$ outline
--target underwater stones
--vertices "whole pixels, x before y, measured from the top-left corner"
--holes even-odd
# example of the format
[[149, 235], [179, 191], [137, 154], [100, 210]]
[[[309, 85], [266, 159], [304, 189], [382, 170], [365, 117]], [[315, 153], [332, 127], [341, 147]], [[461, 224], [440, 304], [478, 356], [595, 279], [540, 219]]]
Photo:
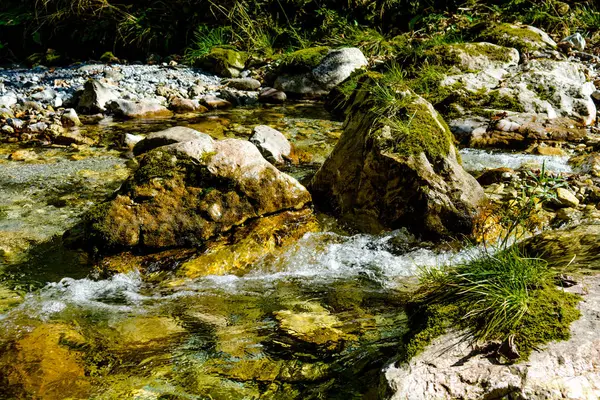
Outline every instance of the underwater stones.
[[167, 108], [152, 100], [142, 100], [137, 102], [121, 99], [109, 102], [107, 105], [115, 115], [125, 118], [143, 118], [166, 117], [173, 115]]
[[325, 310], [320, 312], [295, 312], [288, 310], [274, 311], [274, 317], [279, 323], [280, 329], [292, 337], [305, 342], [327, 347], [325, 348], [334, 349], [340, 342], [357, 339], [353, 335], [345, 334], [340, 328], [342, 324], [340, 320], [334, 315]]
[[87, 243], [102, 249], [116, 249], [139, 248], [152, 251], [175, 247], [196, 246], [252, 219], [286, 210], [301, 209], [311, 201], [309, 192], [293, 178], [280, 172], [264, 159], [256, 147], [249, 142], [235, 139], [216, 141], [207, 138], [160, 147], [142, 155], [139, 160], [139, 167], [133, 176], [126, 182], [113, 200], [97, 207], [87, 218]]
[[77, 109], [82, 112], [92, 114], [105, 111], [107, 103], [118, 99], [118, 96], [114, 89], [94, 79], [90, 79], [85, 83], [83, 92], [79, 98]]
[[21, 161], [28, 162], [33, 161], [38, 159], [39, 157], [36, 152], [35, 152], [31, 150], [18, 150], [10, 154], [9, 159], [13, 161]]
[[177, 321], [169, 317], [151, 316], [137, 316], [139, 317], [127, 318], [112, 325], [116, 335], [114, 339], [110, 344], [112, 347], [128, 351], [130, 348], [145, 348], [157, 346], [165, 346], [170, 340], [175, 340], [187, 331], [179, 325]]
[[204, 133], [199, 132], [193, 129], [181, 126], [177, 126], [160, 131], [151, 133], [143, 139], [139, 141], [134, 145], [133, 150], [134, 155], [140, 155], [153, 149], [163, 146], [181, 142], [186, 142], [196, 140], [213, 140], [210, 136]]
[[292, 146], [284, 135], [280, 132], [268, 126], [260, 125], [253, 128], [253, 134], [249, 140], [260, 150], [262, 154], [267, 160], [276, 164], [283, 164], [287, 158], [292, 154]]
[[195, 278], [208, 275], [243, 274], [248, 272], [259, 262], [275, 254], [277, 250], [300, 239], [308, 232], [316, 232], [319, 228], [319, 224], [311, 210], [304, 209], [299, 211], [284, 211], [276, 214], [255, 219], [247, 223], [243, 226], [234, 228], [231, 233], [209, 243], [202, 254], [184, 263], [181, 267], [179, 273], [189, 278]]
[[[370, 106], [375, 100], [370, 90], [356, 90], [356, 97], [347, 117], [343, 134], [332, 153], [312, 180], [310, 185], [315, 202], [335, 210], [348, 221], [366, 231], [377, 232], [384, 229], [406, 227], [412, 231], [432, 237], [471, 234], [474, 219], [478, 212], [479, 203], [484, 199], [484, 192], [475, 179], [466, 172], [459, 163], [451, 132], [441, 117], [426, 100], [409, 92], [396, 92], [398, 107], [388, 120], [381, 121]], [[362, 83], [366, 89], [375, 83], [370, 79]]]
[[[275, 88], [289, 94], [305, 97], [321, 97], [326, 95], [337, 85], [349, 77], [356, 70], [369, 64], [359, 48], [342, 48], [329, 51], [325, 56], [321, 58], [318, 64], [306, 72], [295, 73], [295, 71], [301, 70], [300, 65], [306, 68], [304, 59], [300, 57], [292, 57], [292, 61], [280, 68], [278, 77], [275, 82]], [[305, 49], [304, 52], [312, 49]]]
[[87, 398], [90, 385], [83, 366], [83, 354], [76, 349], [85, 344], [84, 338], [72, 328], [64, 324], [53, 323], [38, 326], [31, 332], [24, 335], [21, 339], [9, 344], [0, 357], [0, 381], [5, 394], [16, 393], [25, 393], [28, 397], [55, 400], [67, 398]]
[[213, 47], [209, 53], [204, 56], [198, 61], [198, 65], [202, 68], [221, 76], [229, 78], [237, 78], [245, 66], [248, 56], [246, 53], [227, 48]]

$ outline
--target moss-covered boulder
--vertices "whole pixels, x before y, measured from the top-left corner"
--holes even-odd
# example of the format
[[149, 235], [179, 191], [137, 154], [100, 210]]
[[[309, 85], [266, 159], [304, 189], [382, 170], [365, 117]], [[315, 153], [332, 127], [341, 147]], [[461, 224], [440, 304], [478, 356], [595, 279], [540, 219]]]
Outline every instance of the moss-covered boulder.
[[337, 212], [364, 230], [373, 231], [404, 226], [416, 232], [433, 237], [470, 234], [473, 228], [473, 221], [478, 211], [478, 204], [484, 197], [483, 191], [475, 179], [463, 170], [458, 160], [453, 137], [446, 123], [427, 101], [404, 88], [391, 86], [388, 82], [367, 77], [361, 81], [353, 96], [353, 103], [346, 119], [344, 132], [332, 153], [311, 182], [312, 194], [316, 202]]
[[67, 325], [59, 324], [45, 324], [39, 326], [16, 341], [8, 344], [2, 351], [0, 357], [0, 381], [1, 393], [10, 397], [11, 392], [20, 397], [14, 398], [30, 398], [56, 400], [68, 398], [77, 399], [88, 398], [90, 384], [84, 370], [83, 353], [76, 349], [84, 347], [86, 341], [77, 331]]
[[436, 46], [426, 51], [425, 55], [430, 63], [456, 67], [465, 72], [480, 71], [495, 69], [507, 69], [518, 65], [520, 57], [518, 51], [514, 48], [499, 46], [494, 44], [483, 42], [451, 44]]
[[248, 59], [248, 54], [230, 48], [214, 47], [209, 53], [205, 55], [197, 62], [198, 66], [209, 71], [221, 76], [229, 78], [237, 78], [243, 70]]
[[329, 50], [326, 46], [301, 50], [283, 57], [277, 70], [277, 77], [274, 84], [275, 88], [293, 96], [313, 98], [325, 96], [336, 86], [345, 80], [356, 70], [366, 66], [368, 62], [359, 48], [343, 48], [335, 50]]
[[179, 247], [191, 247], [202, 245], [208, 240], [256, 218], [288, 210], [302, 209], [312, 200], [308, 191], [293, 178], [279, 171], [263, 158], [258, 149], [250, 142], [234, 139], [215, 141], [206, 135], [193, 141], [177, 143], [157, 148], [141, 155], [137, 171], [122, 187], [115, 198], [98, 206], [90, 212], [84, 224], [83, 243], [90, 247], [110, 252], [131, 249], [136, 249], [150, 252]]
[[541, 50], [555, 49], [557, 45], [555, 41], [545, 32], [535, 27], [526, 25], [520, 25], [505, 23], [493, 25], [483, 31], [479, 36], [480, 40], [491, 42], [502, 46], [513, 47], [522, 52], [531, 52]]

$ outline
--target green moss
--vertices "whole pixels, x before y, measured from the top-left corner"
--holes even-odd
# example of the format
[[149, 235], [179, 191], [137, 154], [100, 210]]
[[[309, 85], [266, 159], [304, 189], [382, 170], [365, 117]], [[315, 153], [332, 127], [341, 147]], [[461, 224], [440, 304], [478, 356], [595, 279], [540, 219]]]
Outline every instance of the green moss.
[[521, 27], [506, 23], [496, 25], [492, 26], [486, 30], [481, 34], [480, 39], [492, 42], [502, 46], [512, 47], [516, 48], [520, 51], [531, 51], [547, 45], [542, 40], [541, 35], [525, 27]]
[[319, 47], [315, 47], [299, 50], [285, 55], [280, 58], [279, 71], [287, 73], [301, 73], [310, 71], [320, 64], [323, 59], [327, 54], [331, 48], [324, 46]]
[[348, 107], [348, 106], [352, 104], [352, 98], [355, 91], [359, 85], [360, 80], [365, 77], [369, 77], [376, 79], [383, 77], [380, 73], [363, 69], [360, 69], [353, 72], [350, 77], [349, 77], [333, 89], [332, 89], [327, 97], [325, 104], [325, 108], [330, 112], [337, 115], [343, 115]]
[[[467, 263], [445, 268], [424, 270], [421, 277], [421, 287], [417, 291], [416, 299], [409, 308], [411, 326], [401, 352], [404, 362], [418, 354], [435, 338], [445, 333], [449, 327], [466, 331], [469, 337], [489, 351], [495, 349], [498, 357], [504, 357], [511, 361], [526, 360], [533, 351], [552, 341], [569, 339], [570, 325], [581, 316], [577, 306], [581, 298], [557, 288], [554, 283], [554, 273], [543, 260], [524, 256], [516, 249], [511, 248], [493, 255], [489, 254], [472, 260]], [[505, 354], [501, 344], [510, 344], [513, 354]]]
[[103, 53], [101, 57], [100, 56], [100, 61], [105, 63], [109, 63], [118, 62], [119, 60], [112, 52], [108, 51], [104, 53]]
[[140, 167], [139, 167], [134, 176], [135, 184], [142, 184], [154, 178], [164, 178], [173, 176], [175, 170], [175, 166], [178, 160], [174, 158], [171, 154], [158, 150], [153, 150], [141, 156], [139, 162]]
[[429, 62], [435, 64], [445, 66], [461, 66], [461, 54], [466, 54], [473, 57], [485, 57], [492, 61], [501, 62], [509, 62], [511, 59], [510, 55], [506, 48], [496, 46], [477, 43], [459, 43], [455, 44], [436, 46], [426, 51], [425, 54]]
[[197, 62], [199, 66], [213, 72], [226, 77], [233, 77], [238, 75], [240, 70], [244, 68], [249, 57], [247, 53], [236, 50], [227, 46], [213, 47], [210, 52], [199, 58]]

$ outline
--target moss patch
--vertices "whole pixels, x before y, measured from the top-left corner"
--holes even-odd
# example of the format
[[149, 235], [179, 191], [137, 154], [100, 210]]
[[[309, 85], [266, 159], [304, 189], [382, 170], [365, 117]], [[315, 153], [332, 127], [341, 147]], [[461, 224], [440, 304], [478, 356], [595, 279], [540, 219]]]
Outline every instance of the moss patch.
[[516, 48], [520, 51], [533, 51], [546, 46], [540, 34], [526, 27], [518, 26], [507, 23], [503, 23], [491, 27], [486, 30], [480, 35], [480, 39], [489, 41], [502, 46], [512, 47]]
[[329, 52], [330, 48], [325, 46], [321, 46], [319, 47], [313, 47], [300, 50], [287, 54], [286, 54], [280, 58], [279, 72], [294, 74], [299, 73], [309, 72], [321, 63], [323, 59]]

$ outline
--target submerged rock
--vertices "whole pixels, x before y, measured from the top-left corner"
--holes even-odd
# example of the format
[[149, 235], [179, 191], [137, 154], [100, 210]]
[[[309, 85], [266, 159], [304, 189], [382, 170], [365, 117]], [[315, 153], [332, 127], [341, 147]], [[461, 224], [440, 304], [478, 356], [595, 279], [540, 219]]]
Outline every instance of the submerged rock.
[[[369, 78], [355, 92], [355, 99], [346, 119], [344, 132], [332, 153], [311, 182], [312, 193], [316, 202], [335, 210], [351, 222], [367, 231], [379, 231], [386, 228], [398, 228], [404, 226], [423, 234], [436, 237], [471, 233], [479, 204], [484, 198], [483, 190], [474, 178], [461, 168], [449, 128], [440, 116], [426, 100], [408, 91], [396, 91], [393, 108], [388, 118], [381, 120], [373, 109], [377, 101], [371, 88], [378, 84]], [[380, 104], [375, 107], [390, 107], [390, 104]]]
[[90, 385], [83, 366], [83, 353], [75, 349], [85, 344], [85, 340], [79, 333], [69, 326], [61, 324], [48, 324], [39, 326], [22, 338], [6, 347], [0, 357], [0, 381], [5, 395], [14, 392], [19, 395], [26, 394], [28, 398], [41, 398], [51, 400], [69, 398], [87, 398]]
[[195, 246], [256, 218], [288, 210], [301, 209], [312, 200], [307, 190], [291, 177], [280, 172], [261, 156], [257, 148], [249, 142], [235, 139], [216, 141], [207, 136], [192, 141], [173, 144], [157, 148], [140, 156], [138, 170], [123, 186], [114, 199], [97, 207], [88, 217], [83, 242], [104, 250], [114, 250], [138, 248], [147, 251], [156, 251], [167, 248]]

